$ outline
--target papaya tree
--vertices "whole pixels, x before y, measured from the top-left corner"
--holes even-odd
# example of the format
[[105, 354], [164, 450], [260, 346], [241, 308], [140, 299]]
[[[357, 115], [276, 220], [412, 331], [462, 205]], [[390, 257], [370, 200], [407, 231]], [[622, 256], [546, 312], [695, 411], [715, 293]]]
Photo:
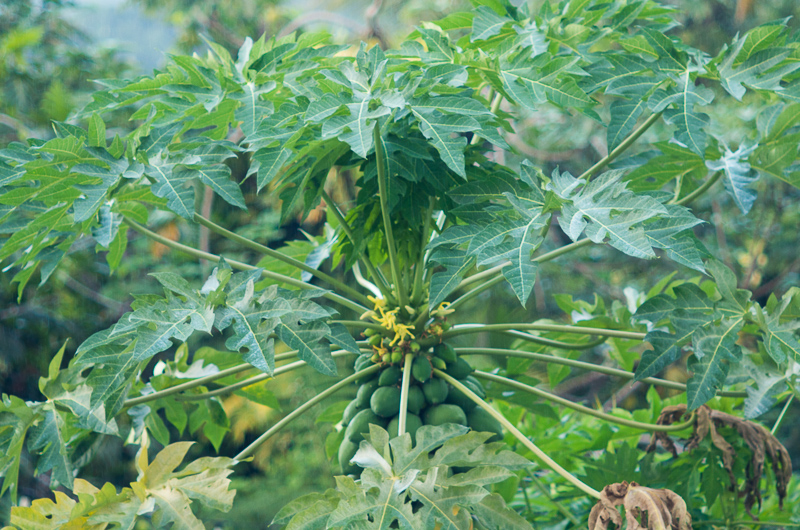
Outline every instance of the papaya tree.
[[[713, 56], [671, 38], [672, 9], [650, 0], [545, 2], [540, 12], [499, 0], [474, 0], [474, 9], [421, 25], [398, 49], [335, 44], [325, 35], [308, 33], [246, 41], [235, 57], [212, 42], [206, 57], [174, 55], [165, 70], [131, 80], [106, 80], [74, 121], [54, 123], [55, 138], [15, 143], [0, 151], [0, 259], [22, 292], [35, 276], [42, 284], [64, 262], [78, 239], [93, 239], [112, 271], [125, 259], [129, 237], [145, 237], [210, 265], [205, 278], [186, 277], [164, 267], [150, 274], [162, 293], [135, 295], [128, 314], [79, 345], [67, 362], [63, 346], [38, 384], [44, 400], [32, 403], [4, 393], [0, 407], [1, 491], [16, 499], [22, 455], [33, 456], [38, 474], [48, 474], [56, 496], [12, 509], [10, 525], [21, 528], [132, 528], [143, 517], [156, 527], [203, 528], [192, 505], [226, 511], [234, 500], [228, 476], [247, 462], [264, 442], [337, 392], [356, 397], [336, 403], [323, 414], [335, 426], [325, 445], [340, 471], [334, 489], [295, 500], [278, 513], [274, 522], [295, 528], [527, 528], [536, 523], [529, 497], [535, 486], [562, 527], [691, 528], [694, 523], [736, 528], [760, 507], [767, 480], [775, 484], [777, 525], [796, 520], [797, 489], [788, 452], [772, 433], [752, 420], [779, 405], [785, 413], [798, 391], [800, 297], [796, 288], [757, 301], [694, 232], [704, 224], [697, 209], [710, 194], [732, 202], [744, 216], [758, 211], [761, 183], [797, 198], [800, 109], [800, 42], [783, 20], [754, 28]], [[548, 263], [570, 260], [588, 246], [627, 260], [655, 260], [672, 274], [647, 278], [648, 289], [624, 303], [585, 302], [561, 294], [562, 319], [529, 318], [493, 324], [471, 319], [471, 309], [491, 289], [527, 307]], [[331, 379], [328, 387], [229, 457], [198, 457], [180, 469], [191, 444], [171, 439], [204, 437], [218, 448], [229, 427], [221, 399], [232, 394], [271, 406], [270, 380], [308, 367]], [[561, 118], [606, 126], [607, 152], [575, 175], [516, 156], [507, 140], [531, 114], [547, 108]], [[248, 238], [198, 207], [210, 189], [228, 209], [249, 209], [257, 193], [275, 197], [284, 225], [322, 211], [326, 227], [275, 250], [258, 241], [259, 226], [247, 228]], [[528, 371], [544, 365], [552, 387], [574, 368], [677, 393], [665, 399], [651, 389], [646, 411], [600, 410], [559, 396]], [[78, 476], [107, 436], [140, 446], [134, 463], [139, 477], [126, 488], [93, 485]], [[217, 253], [159, 234], [147, 225], [158, 214], [213, 233]], [[727, 137], [709, 116], [716, 98], [730, 108], [758, 108], [757, 119], [741, 120], [742, 138]], [[582, 422], [575, 413], [598, 425], [596, 439], [550, 438], [543, 431]], [[123, 137], [107, 133], [104, 115], [129, 109], [134, 130]], [[618, 441], [649, 433], [648, 457]], [[599, 451], [610, 465], [598, 479], [587, 453]], [[685, 382], [661, 376], [677, 364], [692, 374]], [[689, 438], [678, 452], [674, 438]]]

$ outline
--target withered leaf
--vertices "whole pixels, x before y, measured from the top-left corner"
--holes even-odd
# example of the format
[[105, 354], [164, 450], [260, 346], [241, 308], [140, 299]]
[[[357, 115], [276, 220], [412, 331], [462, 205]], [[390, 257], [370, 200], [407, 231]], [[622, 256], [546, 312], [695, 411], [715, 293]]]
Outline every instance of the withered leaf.
[[607, 530], [609, 523], [614, 523], [618, 529], [622, 527], [622, 518], [617, 507], [623, 505], [628, 530], [692, 530], [691, 518], [683, 499], [671, 490], [643, 487], [634, 482], [624, 481], [606, 486], [601, 493], [601, 498], [591, 511], [589, 518], [589, 530]]
[[[718, 428], [727, 426], [735, 429], [749, 447], [752, 455], [746, 470], [746, 475], [741, 494], [745, 499], [745, 509], [752, 516], [751, 509], [756, 502], [761, 506], [761, 494], [759, 486], [766, 457], [769, 457], [776, 480], [776, 487], [781, 508], [785, 497], [787, 485], [792, 473], [792, 466], [788, 451], [769, 431], [760, 425], [717, 410], [710, 409], [706, 404], [695, 410], [696, 416], [694, 432], [684, 448], [689, 451], [699, 446], [703, 439], [710, 435], [712, 444], [722, 453], [723, 465], [729, 475], [732, 491], [738, 488], [738, 482], [734, 474], [735, 451], [732, 445], [718, 432]], [[664, 407], [657, 421], [658, 424], [669, 425], [680, 419], [686, 412], [686, 404]], [[677, 451], [674, 443], [667, 433], [660, 432], [654, 435], [647, 450], [652, 452], [659, 442], [667, 450], [677, 456]]]

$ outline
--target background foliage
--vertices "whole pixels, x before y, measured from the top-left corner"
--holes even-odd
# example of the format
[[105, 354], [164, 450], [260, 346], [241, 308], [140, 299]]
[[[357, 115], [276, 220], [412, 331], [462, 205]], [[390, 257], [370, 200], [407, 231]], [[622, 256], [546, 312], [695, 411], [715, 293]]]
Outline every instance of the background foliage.
[[[73, 247], [63, 269], [37, 292], [28, 286], [22, 295], [23, 305], [15, 305], [17, 285], [6, 285], [1, 314], [3, 391], [29, 399], [40, 399], [36, 382], [66, 337], [72, 337], [65, 351], [65, 362], [84, 338], [116, 321], [128, 308], [130, 292], [158, 292], [141, 274], [162, 260], [181, 276], [201, 278], [210, 274], [211, 264], [200, 264], [132, 235], [125, 257], [108, 282], [109, 264], [93, 253]], [[16, 10], [3, 28], [4, 108], [6, 140], [53, 135], [44, 127], [53, 119], [63, 121], [84, 97], [87, 78], [119, 77], [127, 66], [113, 62], [111, 53], [101, 56], [61, 24], [55, 1], [39, 12], [23, 1], [3, 8]], [[798, 281], [798, 263], [795, 252], [798, 188], [763, 178], [756, 183], [758, 215], [745, 216], [735, 194], [714, 194], [702, 199], [696, 210], [710, 222], [695, 229], [702, 243], [736, 272], [740, 288], [753, 290], [755, 300], [766, 306], [769, 293], [783, 294]], [[652, 277], [666, 276], [673, 267], [666, 263], [629, 261], [610, 249], [594, 248], [579, 251], [567, 262], [541, 264], [540, 281], [527, 308], [520, 308], [511, 291], [494, 290], [464, 306], [462, 312], [481, 322], [528, 321], [567, 314], [589, 316], [632, 307], [652, 285]], [[614, 469], [621, 480], [639, 472], [642, 483], [664, 486], [685, 473], [709, 486], [721, 477], [704, 475], [695, 465], [700, 457], [679, 459], [668, 468], [640, 465], [637, 472], [633, 432], [621, 431], [597, 438], [604, 426], [589, 419], [561, 423], [542, 406], [534, 421], [525, 410], [509, 405], [502, 412], [518, 421], [524, 433], [548, 433], [553, 445], [541, 447], [563, 456], [566, 445], [577, 462], [585, 451], [616, 447], [586, 469], [586, 482], [599, 489]], [[280, 489], [283, 495], [269, 508], [270, 514], [300, 493], [333, 486], [329, 464], [324, 457], [324, 431], [312, 428], [313, 415], [307, 416], [295, 428], [262, 448], [252, 475], [233, 479], [239, 491], [231, 520], [243, 521], [248, 511], [255, 521], [264, 521], [262, 488]], [[508, 141], [519, 152], [503, 161], [513, 166], [525, 155], [549, 175], [555, 168], [577, 174], [605, 154], [606, 129], [590, 116], [567, 120], [554, 106], [525, 111], [524, 119]], [[274, 34], [294, 19], [279, 7], [243, 4], [241, 16], [220, 10], [211, 2], [188, 8], [177, 3], [170, 7], [186, 29], [179, 44], [186, 51], [201, 45], [195, 30], [200, 28], [234, 53], [243, 42], [241, 35]], [[197, 210], [212, 213], [228, 227], [237, 230], [260, 222], [259, 240], [277, 248], [304, 230], [319, 243], [326, 240], [321, 217], [284, 215], [283, 224], [274, 200], [265, 194], [255, 195], [257, 182], [245, 181], [243, 199], [251, 207], [248, 214], [198, 193]], [[687, 4], [683, 27], [675, 31], [688, 43], [713, 55], [736, 34], [788, 14], [791, 2], [765, 2], [737, 23], [733, 1]], [[533, 365], [527, 375], [549, 381], [559, 394], [589, 402], [624, 403], [626, 408], [646, 408], [640, 419], [655, 421], [666, 397], [640, 386], [622, 391], [606, 376], [565, 374]], [[759, 102], [744, 108], [724, 93], [715, 94], [714, 106], [705, 107], [717, 129], [708, 132], [715, 143], [744, 144], [754, 123], [767, 123]], [[232, 431], [219, 448], [224, 455], [252, 439], [278, 416], [278, 412], [233, 396], [220, 403], [232, 420], [219, 428]], [[541, 485], [552, 497], [555, 485], [537, 483], [539, 477], [523, 475], [509, 481], [505, 499], [536, 518], [551, 517], [567, 525], [545, 495], [529, 495]], [[166, 238], [195, 242], [200, 249], [227, 250], [225, 243], [172, 215], [149, 220]], [[281, 381], [272, 391], [284, 410], [290, 410], [323, 387], [318, 375]], [[406, 29], [386, 28], [401, 8], [386, 4], [375, 18], [364, 17], [366, 32], [356, 31], [342, 38], [386, 38], [391, 45], [399, 43]], [[22, 494], [34, 499], [49, 495], [47, 485], [32, 477], [23, 460]], [[624, 347], [612, 344], [612, 350], [588, 353], [582, 359], [603, 363], [609, 355], [625, 367]], [[785, 421], [779, 436], [796, 456], [799, 431], [793, 423]], [[690, 503], [711, 504], [725, 493], [711, 487], [704, 489], [705, 498], [681, 491]], [[114, 462], [125, 449], [119, 442], [97, 449], [104, 462]], [[410, 4], [402, 12], [406, 20], [419, 15], [430, 19], [430, 6]], [[556, 498], [577, 513], [589, 511], [587, 503], [567, 498], [560, 491]], [[135, 480], [135, 470], [120, 467], [114, 484], [127, 485]], [[210, 454], [219, 443], [211, 429], [200, 438], [209, 441], [196, 454]], [[235, 160], [227, 160], [236, 181], [242, 181], [246, 169]], [[766, 499], [762, 517], [779, 516], [773, 498]], [[670, 131], [657, 124], [643, 140], [661, 138]], [[548, 236], [553, 245], [569, 241], [555, 229]], [[329, 190], [336, 199], [349, 200], [348, 188]], [[769, 426], [781, 411], [775, 409], [759, 419]], [[573, 298], [552, 296], [567, 284]], [[120, 135], [127, 133], [124, 113], [118, 120]], [[641, 152], [641, 157], [669, 157], [668, 153]], [[225, 253], [250, 262], [253, 255]], [[177, 432], [167, 421], [163, 426], [174, 438]], [[686, 378], [675, 367], [669, 378]], [[442, 5], [438, 15], [460, 6]], [[92, 316], [76, 322], [75, 313]], [[732, 408], [734, 403], [721, 401], [718, 406]], [[794, 488], [787, 504], [798, 499]], [[798, 412], [796, 402], [786, 414]], [[592, 298], [596, 288], [603, 299]], [[517, 482], [525, 487], [515, 494]], [[253, 502], [245, 500], [251, 490]]]

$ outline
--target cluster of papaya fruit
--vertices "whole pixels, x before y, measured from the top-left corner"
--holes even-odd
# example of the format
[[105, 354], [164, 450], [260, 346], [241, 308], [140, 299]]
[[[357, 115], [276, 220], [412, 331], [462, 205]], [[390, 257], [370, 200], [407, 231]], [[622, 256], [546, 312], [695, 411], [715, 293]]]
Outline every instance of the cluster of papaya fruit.
[[[472, 375], [473, 369], [467, 361], [457, 355], [452, 346], [442, 343], [433, 347], [432, 351], [418, 351], [411, 365], [412, 378], [407, 400], [406, 431], [411, 435], [413, 444], [417, 430], [424, 425], [461, 424], [476, 431], [496, 433], [488, 442], [502, 440], [502, 428], [499, 422], [462, 392], [433, 374], [433, 367], [438, 368], [457, 380], [481, 398], [486, 398], [486, 393], [480, 382]], [[392, 439], [398, 435], [402, 377], [402, 364], [388, 364], [371, 378], [361, 383], [356, 396], [345, 409], [343, 420], [345, 427], [344, 438], [339, 448], [338, 458], [344, 474], [360, 474], [360, 468], [350, 463], [365, 433], [369, 433], [369, 425], [374, 424], [386, 429]], [[356, 371], [374, 362], [367, 356], [363, 356], [356, 362]]]

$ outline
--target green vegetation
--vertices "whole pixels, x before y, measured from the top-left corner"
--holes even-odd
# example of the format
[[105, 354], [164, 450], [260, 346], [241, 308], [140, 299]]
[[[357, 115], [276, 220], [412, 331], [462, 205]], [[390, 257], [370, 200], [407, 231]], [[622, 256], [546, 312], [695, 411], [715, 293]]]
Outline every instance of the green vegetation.
[[[134, 246], [146, 240], [164, 246], [170, 258], [151, 267], [151, 291], [135, 295], [129, 311], [70, 351], [61, 345], [39, 380], [37, 401], [3, 393], [0, 403], [0, 493], [17, 504], [26, 461], [57, 493], [10, 509], [10, 528], [203, 528], [202, 520], [224, 525], [239, 483], [259, 469], [287, 483], [280, 470], [325, 455], [334, 467], [328, 490], [284, 501], [273, 522], [291, 528], [598, 528], [619, 527], [638, 528], [746, 527], [799, 525], [800, 492], [789, 453], [776, 436], [798, 394], [800, 289], [791, 285], [792, 264], [762, 296], [754, 296], [760, 255], [755, 237], [743, 277], [738, 279], [723, 237], [729, 227], [703, 221], [725, 205], [783, 228], [796, 212], [800, 174], [800, 39], [783, 20], [756, 26], [710, 55], [673, 37], [674, 10], [651, 0], [543, 2], [539, 10], [498, 0], [474, 0], [472, 8], [421, 25], [397, 48], [340, 44], [317, 32], [244, 40], [236, 54], [211, 41], [206, 56], [174, 55], [164, 71], [130, 80], [107, 80], [72, 121], [54, 121], [54, 138], [11, 143], [0, 151], [0, 262], [20, 297], [74, 263], [73, 249], [87, 240], [112, 273], [138, 263]], [[604, 129], [605, 144], [594, 159], [553, 164], [523, 157], [515, 146], [530, 120], [550, 127]], [[124, 484], [82, 479], [105, 448], [121, 441], [138, 448]], [[276, 410], [292, 405], [264, 431], [243, 435], [235, 423], [254, 411]], [[606, 406], [590, 407], [577, 401], [596, 383], [611, 386]], [[592, 261], [583, 277], [606, 280], [588, 288], [568, 269]], [[130, 130], [116, 131], [108, 123], [128, 114]], [[305, 437], [285, 434], [294, 422], [304, 422]], [[295, 236], [270, 246], [278, 227]], [[297, 225], [317, 218], [316, 229], [302, 232]], [[772, 414], [771, 431], [755, 422]]]

